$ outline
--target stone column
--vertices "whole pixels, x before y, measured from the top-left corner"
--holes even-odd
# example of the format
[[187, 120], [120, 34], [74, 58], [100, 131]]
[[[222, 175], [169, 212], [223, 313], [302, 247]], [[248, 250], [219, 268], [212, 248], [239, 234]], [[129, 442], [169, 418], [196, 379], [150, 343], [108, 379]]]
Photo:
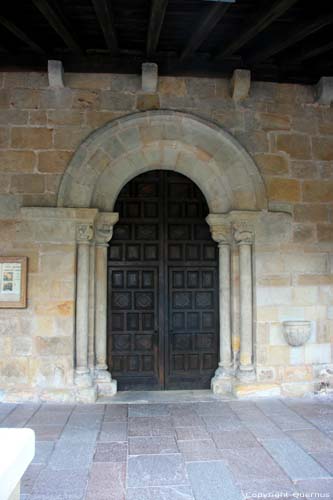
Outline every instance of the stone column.
[[107, 360], [107, 257], [108, 243], [112, 237], [114, 224], [118, 221], [118, 214], [114, 213], [103, 213], [98, 215], [96, 226], [96, 243], [95, 284], [95, 350], [96, 356], [95, 377], [97, 381], [104, 382], [111, 382], [111, 375], [108, 371]]
[[218, 243], [219, 253], [219, 331], [220, 339], [219, 360], [218, 367], [211, 382], [211, 386], [214, 393], [222, 393], [231, 392], [232, 388], [231, 378], [232, 374], [231, 324], [231, 311], [230, 307], [231, 301], [231, 284], [230, 261], [230, 226], [227, 224], [223, 215], [210, 214], [206, 219], [210, 227], [212, 238]]
[[253, 301], [252, 278], [252, 254], [253, 232], [249, 230], [236, 229], [234, 233], [235, 240], [239, 246], [240, 280], [240, 355], [238, 377], [244, 382], [254, 380], [255, 376], [253, 361]]
[[88, 364], [88, 343], [89, 321], [89, 268], [90, 242], [93, 237], [93, 225], [85, 223], [79, 223], [77, 227], [76, 235], [77, 239], [77, 281], [76, 304], [76, 357], [75, 384], [82, 386], [90, 386], [92, 381]]

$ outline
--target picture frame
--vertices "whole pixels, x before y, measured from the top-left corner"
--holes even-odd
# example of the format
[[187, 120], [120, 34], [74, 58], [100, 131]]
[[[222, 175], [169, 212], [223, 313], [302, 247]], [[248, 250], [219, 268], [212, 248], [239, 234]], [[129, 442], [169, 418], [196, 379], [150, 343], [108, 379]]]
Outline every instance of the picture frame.
[[27, 271], [28, 261], [27, 257], [0, 257], [0, 308], [27, 308]]

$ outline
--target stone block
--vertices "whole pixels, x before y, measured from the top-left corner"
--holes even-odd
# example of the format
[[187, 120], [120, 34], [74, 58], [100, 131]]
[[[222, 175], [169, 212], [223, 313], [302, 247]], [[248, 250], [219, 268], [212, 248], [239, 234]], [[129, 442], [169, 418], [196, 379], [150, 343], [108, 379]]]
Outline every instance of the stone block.
[[329, 202], [327, 203], [333, 202], [333, 181], [326, 181], [322, 180], [320, 181], [314, 180], [309, 181], [304, 181], [302, 187], [303, 201], [310, 202]]
[[17, 356], [30, 356], [32, 353], [32, 339], [29, 337], [15, 336], [12, 340], [12, 355]]
[[75, 89], [110, 89], [112, 76], [108, 73], [66, 73], [64, 77], [65, 86]]
[[36, 109], [39, 107], [40, 93], [39, 91], [31, 89], [13, 89], [11, 92], [11, 106], [20, 110], [25, 109]]
[[17, 151], [5, 150], [0, 152], [0, 172], [9, 173], [28, 173], [33, 171], [36, 161], [36, 154], [31, 151]]
[[73, 103], [72, 105], [74, 109], [82, 109], [99, 108], [99, 92], [91, 90], [73, 90]]
[[75, 150], [84, 139], [88, 136], [91, 131], [90, 127], [82, 127], [78, 128], [63, 126], [65, 127], [56, 128], [54, 132], [54, 145], [56, 149], [66, 150]]
[[286, 115], [282, 115], [277, 113], [268, 113], [262, 112], [256, 114], [256, 117], [259, 122], [262, 129], [265, 130], [289, 130], [291, 126], [290, 116]]
[[117, 111], [130, 111], [135, 109], [135, 103], [136, 99], [134, 94], [127, 93], [125, 94], [119, 94], [118, 92], [110, 91], [101, 91], [100, 102], [100, 109], [114, 112]]
[[124, 115], [124, 113], [123, 112], [103, 111], [87, 110], [85, 113], [86, 121], [86, 123], [89, 127], [94, 128], [98, 128], [106, 124], [111, 121], [116, 119]]
[[285, 175], [289, 173], [289, 168], [288, 161], [285, 156], [273, 154], [259, 154], [255, 156], [255, 160], [257, 163], [261, 172], [265, 175]]
[[10, 189], [12, 193], [43, 193], [45, 190], [45, 180], [44, 176], [36, 174], [21, 174], [12, 176], [11, 181], [11, 187]]
[[276, 140], [275, 150], [284, 152], [290, 155], [291, 158], [298, 159], [304, 159], [306, 160], [311, 158], [311, 149], [309, 137], [307, 135], [297, 134], [281, 134], [283, 133], [277, 135]]
[[312, 145], [313, 155], [315, 159], [323, 161], [333, 161], [333, 138], [331, 137], [323, 137], [319, 138], [317, 137], [313, 137], [312, 140]]
[[[328, 213], [326, 205], [313, 203], [311, 204], [307, 203], [305, 204], [298, 204], [294, 206], [294, 220], [297, 222], [327, 222], [328, 218]], [[310, 191], [310, 183], [308, 188], [308, 197], [313, 195]]]
[[10, 185], [10, 179], [11, 179], [9, 175], [6, 175], [0, 174], [0, 193], [8, 193]]
[[276, 178], [268, 178], [266, 182], [268, 194], [269, 199], [274, 201], [278, 200], [279, 201], [295, 202], [300, 201], [301, 187], [300, 182], [296, 180], [292, 179]]
[[243, 384], [239, 383], [234, 386], [233, 391], [234, 395], [238, 398], [242, 398], [273, 397], [280, 396], [280, 386], [276, 384], [263, 383]]
[[180, 97], [184, 97], [187, 93], [187, 89], [185, 81], [183, 78], [169, 77], [160, 77], [159, 80], [158, 92], [162, 95], [168, 95]]
[[73, 342], [71, 338], [67, 337], [36, 337], [35, 341], [35, 345], [36, 351], [40, 356], [50, 356], [71, 355], [73, 350]]
[[48, 60], [48, 78], [49, 86], [53, 88], [60, 88], [64, 87], [64, 71], [62, 61], [58, 60]]
[[28, 111], [25, 111], [17, 109], [10, 109], [8, 110], [1, 110], [0, 119], [0, 124], [3, 125], [24, 125], [28, 123], [29, 113]]
[[306, 286], [311, 285], [309, 286], [320, 285], [332, 285], [333, 283], [333, 274], [304, 274], [302, 275], [298, 275], [297, 280], [297, 284], [301, 286]]
[[311, 364], [331, 363], [332, 359], [331, 344], [327, 343], [325, 344], [305, 344], [305, 362]]
[[251, 83], [251, 73], [249, 70], [237, 69], [233, 72], [231, 83], [231, 91], [232, 99], [237, 102], [246, 99], [249, 95]]
[[38, 161], [37, 163], [38, 171], [44, 173], [63, 173], [65, 170], [72, 156], [72, 153], [68, 151], [64, 151], [58, 150], [60, 151], [42, 151], [38, 153]]
[[67, 88], [54, 88], [52, 89], [42, 90], [40, 93], [40, 109], [70, 109], [72, 105], [72, 90]]
[[150, 94], [144, 93], [146, 94], [141, 94], [137, 95], [136, 106], [137, 109], [141, 111], [152, 109], [159, 109], [160, 107], [160, 100], [158, 94]]
[[47, 122], [49, 126], [79, 125], [83, 124], [84, 120], [84, 113], [80, 110], [51, 110], [47, 112]]
[[158, 65], [155, 63], [148, 63], [148, 62], [142, 64], [142, 91], [145, 92], [150, 93], [154, 93], [157, 91], [158, 79]]
[[333, 99], [333, 77], [329, 76], [325, 76], [321, 77], [316, 86], [316, 101], [320, 104], [329, 105], [332, 103]]
[[315, 240], [315, 227], [312, 223], [312, 225], [308, 224], [298, 224], [294, 226], [293, 231], [293, 241], [296, 243], [300, 243], [311, 242]]
[[29, 359], [25, 357], [13, 357], [13, 356], [9, 359], [0, 359], [0, 379], [1, 383], [10, 384], [23, 384], [28, 382], [29, 374]]
[[318, 224], [317, 227], [317, 237], [319, 242], [332, 242], [333, 240], [333, 225], [331, 224]]
[[46, 126], [47, 124], [47, 115], [46, 111], [42, 110], [30, 110], [29, 113], [29, 125], [38, 126]]
[[269, 365], [275, 366], [278, 365], [287, 365], [289, 361], [289, 350], [290, 350], [289, 346], [285, 345], [279, 345], [275, 346], [269, 346], [268, 357], [269, 355], [268, 361]]
[[52, 129], [44, 128], [40, 127], [36, 128], [20, 127], [13, 127], [11, 133], [11, 144], [14, 148], [31, 149], [50, 149], [52, 146]]

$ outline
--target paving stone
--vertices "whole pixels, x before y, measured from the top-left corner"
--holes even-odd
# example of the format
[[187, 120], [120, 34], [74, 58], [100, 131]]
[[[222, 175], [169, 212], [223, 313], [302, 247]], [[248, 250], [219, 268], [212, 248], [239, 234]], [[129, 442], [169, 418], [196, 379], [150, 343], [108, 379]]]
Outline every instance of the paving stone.
[[249, 421], [245, 422], [246, 427], [253, 433], [256, 438], [260, 440], [273, 438], [276, 439], [282, 439], [286, 436], [279, 427], [278, 427], [268, 419], [250, 422]]
[[67, 425], [70, 426], [81, 427], [86, 429], [90, 429], [99, 428], [101, 425], [103, 418], [103, 414], [101, 413], [88, 414], [80, 413], [82, 414], [77, 413], [76, 414], [72, 414], [68, 421]]
[[297, 498], [296, 493], [297, 495], [297, 489], [295, 485], [287, 479], [279, 480], [272, 478], [268, 480], [256, 480], [248, 481], [250, 480], [237, 481], [238, 484], [242, 491], [243, 495], [246, 500], [252, 500], [255, 498], [281, 498], [289, 500]]
[[59, 439], [60, 436], [65, 426], [61, 425], [28, 425], [27, 427], [32, 429], [35, 432], [36, 440], [41, 441], [53, 441]]
[[178, 447], [181, 452], [184, 456], [186, 462], [197, 461], [203, 461], [220, 460], [220, 455], [212, 439], [204, 439], [206, 440], [184, 441], [178, 441]]
[[253, 434], [246, 430], [244, 431], [227, 431], [223, 432], [211, 433], [214, 441], [218, 449], [229, 449], [252, 448], [256, 448], [261, 446], [260, 444], [253, 435]]
[[95, 447], [94, 443], [67, 442], [63, 441], [57, 443], [49, 461], [49, 467], [53, 469], [64, 470], [71, 470], [88, 469], [92, 463]]
[[275, 439], [263, 440], [262, 443], [265, 448], [280, 466], [292, 480], [315, 478], [325, 478], [330, 477], [330, 474], [324, 469], [309, 455], [299, 446], [290, 439], [289, 438], [280, 440]]
[[86, 413], [90, 415], [93, 413], [100, 413], [104, 414], [106, 407], [106, 405], [102, 404], [98, 404], [92, 403], [90, 404], [87, 403], [83, 404], [79, 404], [74, 407], [74, 412], [72, 413]]
[[127, 421], [128, 417], [128, 409], [127, 405], [107, 405], [106, 410], [104, 416], [104, 421], [107, 422], [122, 422]]
[[176, 433], [176, 436], [177, 440], [184, 440], [209, 439], [210, 435], [205, 428], [206, 427], [200, 426], [194, 426], [192, 427], [180, 427], [175, 429]]
[[168, 436], [160, 436], [150, 437], [147, 436], [143, 437], [129, 437], [129, 454], [132, 455], [160, 454], [171, 454], [178, 453], [179, 451], [174, 437]]
[[74, 442], [96, 442], [99, 431], [98, 429], [85, 429], [80, 427], [70, 426], [66, 426], [60, 436], [59, 441]]
[[240, 490], [236, 484], [230, 472], [222, 461], [215, 461], [213, 462], [193, 462], [187, 464], [187, 470], [195, 499], [202, 500], [240, 500], [243, 498]]
[[128, 459], [128, 464], [127, 483], [128, 487], [143, 487], [171, 485], [187, 484], [187, 479], [184, 461], [180, 454], [168, 455], [148, 455], [130, 456]]
[[333, 452], [333, 440], [323, 433], [316, 429], [309, 429], [305, 430], [297, 430], [286, 433], [295, 441], [305, 450], [309, 452], [321, 452], [325, 451], [329, 452]]
[[36, 441], [35, 446], [35, 455], [32, 461], [32, 463], [37, 464], [47, 464], [48, 461], [54, 448], [54, 442], [52, 441]]
[[172, 417], [130, 417], [129, 420], [129, 436], [173, 436], [175, 433], [173, 426]]
[[26, 471], [23, 476], [21, 480], [21, 493], [25, 494], [32, 493], [32, 490], [35, 483], [41, 471], [44, 467], [44, 465], [38, 464], [31, 464]]
[[211, 402], [201, 403], [199, 402], [196, 406], [195, 408], [196, 412], [200, 415], [215, 415], [228, 416], [232, 417], [234, 414], [226, 402]]
[[[304, 494], [307, 494], [309, 496], [306, 498], [333, 498], [333, 478], [329, 479], [315, 480], [307, 480], [297, 481], [295, 485], [298, 491]], [[303, 498], [300, 495], [299, 498]]]
[[128, 412], [129, 417], [139, 417], [160, 416], [167, 416], [171, 413], [167, 404], [146, 404], [140, 405], [134, 404], [136, 405], [130, 405]]
[[281, 429], [284, 431], [293, 430], [309, 429], [313, 428], [312, 424], [298, 415], [292, 412], [286, 413], [274, 413], [270, 415], [270, 419]]
[[311, 454], [313, 458], [329, 472], [333, 475], [333, 453], [323, 452], [316, 452]]
[[226, 417], [220, 416], [218, 418], [215, 416], [211, 416], [204, 415], [202, 418], [207, 427], [210, 432], [215, 432], [213, 431], [219, 432], [236, 430], [246, 430], [245, 425], [239, 420], [237, 416]]
[[126, 468], [124, 464], [118, 463], [94, 463], [91, 469], [85, 500], [125, 500], [125, 490]]
[[28, 422], [27, 428], [30, 424], [32, 426], [55, 425], [65, 425], [67, 422], [69, 418], [69, 414], [67, 413], [44, 412], [42, 413], [38, 413], [33, 416]]
[[58, 495], [62, 498], [75, 497], [77, 496], [81, 498], [84, 496], [88, 480], [87, 473], [86, 471], [77, 471], [55, 470], [47, 468], [40, 472], [32, 491], [33, 495], [43, 495], [47, 496]]
[[125, 463], [127, 459], [127, 443], [117, 442], [109, 443], [98, 443], [96, 447], [94, 458], [94, 462], [116, 462]]
[[183, 427], [198, 426], [202, 426], [203, 422], [200, 416], [195, 413], [191, 414], [189, 414], [174, 416], [172, 418], [174, 427]]
[[190, 486], [184, 486], [178, 485], [180, 486], [157, 487], [147, 488], [127, 488], [126, 500], [194, 500]]
[[123, 422], [105, 422], [102, 426], [98, 441], [104, 442], [125, 441], [127, 440], [127, 423]]
[[229, 450], [221, 450], [221, 459], [225, 460], [234, 477], [240, 480], [245, 479], [251, 480], [258, 479], [287, 478], [278, 465], [273, 460], [267, 451], [261, 448], [252, 448], [250, 453], [248, 449]]

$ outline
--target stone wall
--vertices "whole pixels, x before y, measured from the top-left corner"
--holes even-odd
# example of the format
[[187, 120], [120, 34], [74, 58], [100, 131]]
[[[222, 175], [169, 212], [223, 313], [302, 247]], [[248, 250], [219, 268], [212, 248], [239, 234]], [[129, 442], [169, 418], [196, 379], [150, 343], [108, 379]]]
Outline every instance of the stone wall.
[[[255, 305], [256, 337], [255, 349], [258, 381], [264, 384], [281, 384], [284, 394], [303, 393], [319, 386], [324, 368], [332, 365], [333, 307], [333, 109], [315, 103], [314, 87], [308, 86], [252, 82], [250, 96], [241, 102], [234, 102], [230, 96], [229, 81], [225, 79], [205, 79], [160, 77], [157, 93], [149, 94], [141, 92], [141, 77], [131, 75], [65, 74], [65, 88], [49, 89], [46, 73], [2, 73], [0, 80], [0, 255], [25, 255], [29, 256], [28, 306], [26, 310], [0, 310], [0, 400], [3, 391], [7, 399], [34, 398], [40, 393], [46, 399], [51, 389], [62, 398], [62, 388], [71, 385], [73, 380], [73, 358], [75, 271], [75, 241], [71, 222], [48, 226], [44, 231], [41, 223], [29, 221], [28, 213], [19, 207], [55, 207], [61, 178], [75, 150], [89, 134], [108, 122], [124, 115], [148, 109], [178, 110], [195, 114], [219, 124], [233, 135], [253, 157], [265, 182], [270, 210], [290, 213], [289, 231], [279, 232], [278, 226], [272, 229], [272, 234], [255, 247], [254, 272], [256, 287]], [[305, 347], [291, 348], [283, 339], [281, 322], [289, 319], [307, 319], [312, 321], [312, 335]]]

